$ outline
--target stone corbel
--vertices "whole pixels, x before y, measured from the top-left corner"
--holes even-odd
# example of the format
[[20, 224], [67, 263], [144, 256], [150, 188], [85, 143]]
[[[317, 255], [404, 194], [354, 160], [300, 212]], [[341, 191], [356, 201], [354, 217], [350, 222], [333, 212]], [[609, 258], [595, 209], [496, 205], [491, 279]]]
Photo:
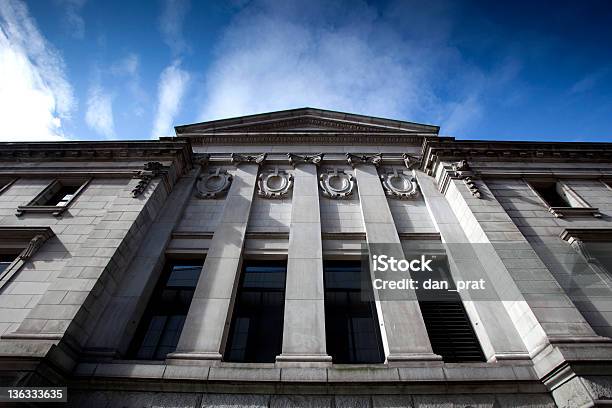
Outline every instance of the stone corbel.
[[413, 169], [410, 176], [404, 174], [403, 170], [398, 171], [395, 167], [392, 172], [388, 172], [380, 176], [385, 193], [388, 197], [403, 199], [410, 199], [418, 197], [418, 186]]
[[265, 161], [267, 154], [263, 153], [258, 155], [247, 155], [235, 153], [232, 153], [231, 159], [232, 163], [236, 164], [247, 163], [252, 163], [260, 165]]
[[482, 198], [482, 194], [474, 180], [475, 174], [470, 167], [467, 160], [462, 160], [449, 166], [444, 166], [444, 170], [438, 183], [439, 191], [444, 195], [451, 179], [457, 179], [462, 180], [472, 195], [477, 198]]
[[153, 178], [160, 176], [165, 176], [168, 172], [168, 170], [164, 168], [163, 164], [159, 162], [149, 162], [144, 165], [144, 170], [140, 170], [134, 173], [134, 178], [141, 179], [132, 191], [132, 195], [134, 198], [139, 196], [144, 193]]
[[350, 153], [346, 153], [347, 162], [353, 167], [354, 167], [360, 164], [372, 164], [377, 167], [379, 167], [382, 161], [382, 154], [368, 155], [357, 155]]
[[354, 176], [338, 169], [334, 168], [333, 170], [323, 173], [319, 177], [319, 184], [323, 195], [329, 198], [336, 199], [349, 199], [353, 192], [355, 183]]
[[421, 165], [421, 158], [404, 153], [402, 156], [402, 158], [407, 169], [412, 170], [413, 170]]
[[261, 197], [272, 199], [279, 199], [287, 196], [293, 185], [293, 175], [284, 171], [280, 171], [276, 166], [272, 172], [263, 173], [258, 176], [258, 189], [257, 193]]
[[291, 153], [288, 153], [287, 156], [290, 164], [295, 167], [298, 164], [302, 163], [319, 165], [324, 157], [324, 153], [320, 153], [315, 155], [304, 155], [304, 156]]

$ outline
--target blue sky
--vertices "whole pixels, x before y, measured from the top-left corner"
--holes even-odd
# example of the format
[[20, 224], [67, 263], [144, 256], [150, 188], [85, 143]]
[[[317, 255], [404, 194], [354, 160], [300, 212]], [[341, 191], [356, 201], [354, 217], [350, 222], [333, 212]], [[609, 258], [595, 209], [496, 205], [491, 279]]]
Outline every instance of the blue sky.
[[0, 0], [0, 140], [87, 140], [150, 139], [173, 134], [173, 125], [306, 106], [441, 125], [441, 134], [463, 139], [590, 141], [612, 141], [612, 1], [497, 2], [489, 1], [394, 1], [374, 2], [319, 0], [300, 1], [236, 0], [230, 2], [174, 0], [146, 1], [42, 0], [34, 1]]

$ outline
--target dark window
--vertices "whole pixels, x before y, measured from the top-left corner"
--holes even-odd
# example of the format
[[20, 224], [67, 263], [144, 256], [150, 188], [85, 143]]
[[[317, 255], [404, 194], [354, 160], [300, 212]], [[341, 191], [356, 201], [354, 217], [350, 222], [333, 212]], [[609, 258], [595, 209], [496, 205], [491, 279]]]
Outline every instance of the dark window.
[[40, 205], [59, 206], [66, 206], [73, 198], [80, 186], [76, 185], [74, 186], [61, 186], [59, 190], [55, 194], [51, 195], [45, 203]]
[[547, 203], [550, 207], [572, 207], [569, 203], [558, 191], [557, 182], [532, 182], [531, 185], [537, 192]]
[[165, 358], [167, 354], [175, 351], [203, 264], [201, 260], [195, 261], [171, 261], [167, 263], [160, 279], [148, 304], [133, 341], [129, 354], [136, 359], [161, 360]]
[[4, 253], [0, 253], [0, 277], [4, 271], [12, 264], [19, 255], [20, 251], [18, 252]]
[[274, 362], [277, 355], [281, 354], [282, 346], [286, 269], [286, 262], [245, 262], [243, 269], [236, 298], [224, 360], [234, 362]]
[[422, 315], [434, 353], [441, 355], [444, 362], [459, 362], [484, 361], [484, 356], [478, 340], [462, 302], [453, 280], [448, 270], [448, 263], [445, 257], [438, 256], [438, 261], [434, 261], [431, 265], [433, 271], [423, 272], [426, 276], [419, 276], [419, 273], [413, 273], [415, 277], [421, 281], [425, 279], [431, 279], [435, 281], [448, 281], [450, 290], [425, 290], [421, 289], [417, 290], [417, 294]]
[[384, 354], [382, 349], [377, 315], [371, 293], [363, 294], [361, 290], [361, 261], [326, 261], [324, 265], [325, 297], [325, 318], [327, 353], [332, 356], [333, 363], [379, 363], [384, 362]]

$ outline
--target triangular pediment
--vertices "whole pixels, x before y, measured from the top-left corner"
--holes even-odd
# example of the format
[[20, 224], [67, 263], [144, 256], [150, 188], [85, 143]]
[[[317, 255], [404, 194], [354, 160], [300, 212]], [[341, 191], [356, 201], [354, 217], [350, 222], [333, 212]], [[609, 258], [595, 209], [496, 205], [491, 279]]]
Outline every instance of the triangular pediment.
[[175, 127], [177, 135], [190, 134], [223, 133], [266, 133], [270, 132], [305, 133], [333, 132], [337, 133], [352, 132], [359, 133], [363, 132], [372, 133], [419, 133], [437, 134], [438, 130], [437, 126], [426, 125], [414, 123], [339, 112], [309, 108], [298, 109], [247, 116], [199, 123]]

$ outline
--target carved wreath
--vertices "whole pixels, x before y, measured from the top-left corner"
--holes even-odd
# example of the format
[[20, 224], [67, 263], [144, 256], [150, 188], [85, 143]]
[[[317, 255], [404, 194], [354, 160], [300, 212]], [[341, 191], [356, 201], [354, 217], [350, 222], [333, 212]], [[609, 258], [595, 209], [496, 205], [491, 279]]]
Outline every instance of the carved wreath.
[[262, 197], [274, 199], [282, 198], [288, 195], [293, 185], [293, 175], [284, 171], [280, 171], [276, 167], [274, 171], [260, 174], [258, 178], [258, 195]]
[[209, 199], [218, 198], [224, 196], [230, 188], [233, 178], [234, 177], [225, 170], [221, 170], [218, 168], [215, 170], [210, 172], [208, 175], [200, 176], [196, 185], [197, 193], [197, 198]]
[[349, 198], [352, 194], [355, 182], [354, 180], [354, 176], [335, 169], [334, 170], [323, 173], [319, 176], [319, 184], [324, 196], [336, 199], [342, 199]]
[[402, 199], [410, 199], [418, 196], [418, 185], [414, 175], [407, 176], [402, 170], [398, 172], [397, 168], [380, 176], [386, 195], [390, 197]]

